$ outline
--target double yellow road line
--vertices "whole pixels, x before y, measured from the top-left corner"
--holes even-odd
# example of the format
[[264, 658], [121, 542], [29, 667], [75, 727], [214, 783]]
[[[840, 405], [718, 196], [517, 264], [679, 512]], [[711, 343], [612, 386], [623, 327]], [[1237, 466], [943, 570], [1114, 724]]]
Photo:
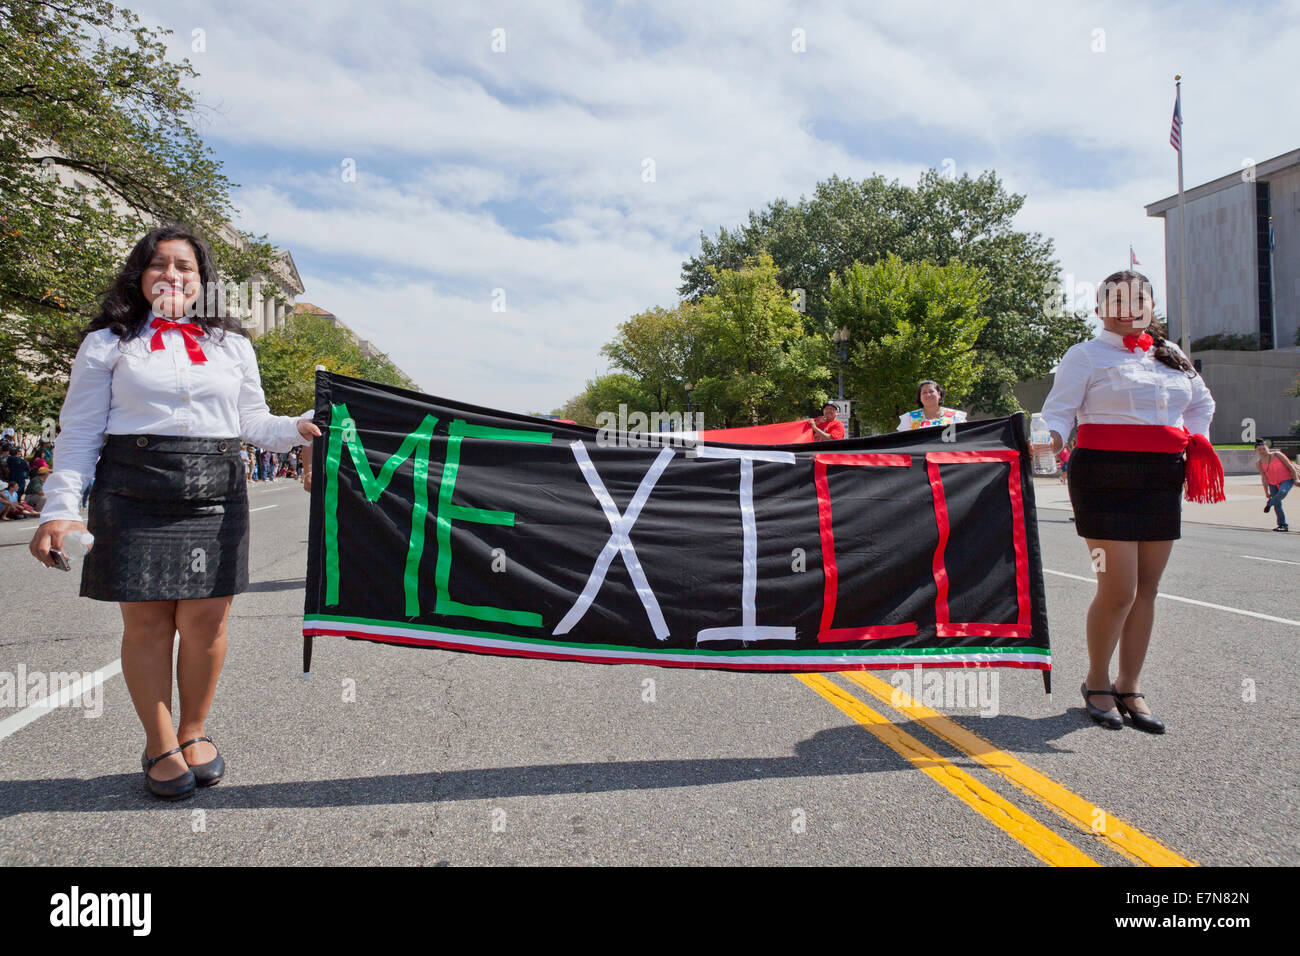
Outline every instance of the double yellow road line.
[[[876, 677], [862, 672], [846, 672], [841, 675], [884, 704], [895, 708], [929, 731], [1043, 803], [1100, 844], [1135, 863], [1156, 866], [1193, 866], [1197, 865], [1136, 828], [1077, 795], [1055, 781], [994, 746], [991, 742]], [[1097, 861], [965, 771], [822, 674], [798, 674], [797, 678], [868, 730], [873, 735], [1048, 864], [1058, 866], [1100, 866]]]

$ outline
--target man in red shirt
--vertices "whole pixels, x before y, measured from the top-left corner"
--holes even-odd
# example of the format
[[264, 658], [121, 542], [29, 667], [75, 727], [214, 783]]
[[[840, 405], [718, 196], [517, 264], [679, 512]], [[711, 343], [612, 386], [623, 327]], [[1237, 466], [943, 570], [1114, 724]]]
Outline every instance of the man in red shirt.
[[837, 408], [833, 403], [827, 402], [822, 408], [822, 417], [808, 420], [814, 432], [814, 440], [818, 441], [843, 439], [846, 434], [844, 426], [837, 418]]

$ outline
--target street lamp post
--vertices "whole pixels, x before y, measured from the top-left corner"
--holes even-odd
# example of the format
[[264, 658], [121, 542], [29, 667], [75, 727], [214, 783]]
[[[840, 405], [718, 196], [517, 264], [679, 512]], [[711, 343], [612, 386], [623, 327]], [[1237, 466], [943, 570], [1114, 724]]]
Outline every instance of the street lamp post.
[[843, 390], [843, 366], [847, 359], [848, 343], [851, 334], [847, 328], [842, 328], [833, 333], [832, 340], [836, 345], [839, 363], [838, 399], [842, 401], [844, 397]]
[[686, 401], [688, 418], [693, 426], [693, 412], [694, 404], [692, 401], [692, 392], [694, 387], [690, 381], [683, 383], [687, 399]]

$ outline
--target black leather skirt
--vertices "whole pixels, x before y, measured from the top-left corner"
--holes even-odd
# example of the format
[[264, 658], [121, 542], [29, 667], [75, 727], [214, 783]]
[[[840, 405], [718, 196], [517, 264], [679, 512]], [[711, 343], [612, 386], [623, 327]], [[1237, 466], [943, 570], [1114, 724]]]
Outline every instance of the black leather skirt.
[[1077, 448], [1070, 457], [1067, 479], [1077, 532], [1081, 537], [1109, 540], [1140, 541], [1177, 540], [1180, 536], [1182, 490], [1185, 477], [1184, 453], [1124, 452]]
[[249, 509], [239, 440], [141, 435], [111, 435], [102, 449], [89, 502], [88, 529], [96, 539], [83, 564], [80, 595], [97, 600], [127, 602], [194, 599], [233, 595], [248, 588]]

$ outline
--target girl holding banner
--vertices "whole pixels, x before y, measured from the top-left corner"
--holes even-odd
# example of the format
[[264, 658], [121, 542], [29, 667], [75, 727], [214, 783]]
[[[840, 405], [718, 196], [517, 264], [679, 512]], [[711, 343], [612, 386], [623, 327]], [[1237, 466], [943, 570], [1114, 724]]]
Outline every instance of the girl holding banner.
[[[1067, 478], [1078, 534], [1086, 539], [1097, 575], [1098, 590], [1086, 616], [1090, 669], [1081, 690], [1089, 717], [1109, 729], [1122, 729], [1125, 714], [1137, 729], [1164, 734], [1165, 724], [1151, 713], [1139, 688], [1139, 678], [1150, 640], [1159, 581], [1180, 531], [1180, 497], [1185, 483], [1189, 501], [1223, 501], [1223, 470], [1207, 436], [1215, 405], [1207, 387], [1183, 353], [1154, 326], [1151, 282], [1139, 273], [1124, 270], [1106, 278], [1099, 289], [1097, 311], [1104, 327], [1093, 340], [1072, 346], [1061, 361], [1042, 413], [1051, 432], [1053, 453], [1059, 452], [1077, 417], [1080, 427]], [[1109, 680], [1109, 665], [1118, 645], [1119, 665], [1114, 683]]]
[[[60, 419], [54, 470], [46, 483], [46, 503], [29, 549], [45, 566], [67, 568], [64, 538], [87, 530], [80, 517], [81, 488], [93, 479], [87, 524], [95, 539], [82, 568], [80, 595], [118, 603], [124, 621], [121, 668], [147, 740], [142, 762], [148, 789], [160, 799], [181, 799], [220, 781], [226, 765], [204, 728], [225, 657], [227, 619], [233, 596], [248, 585], [249, 510], [239, 440], [284, 450], [320, 435], [308, 412], [299, 418], [271, 415], [264, 399], [255, 352], [237, 321], [222, 314], [215, 300], [218, 277], [205, 243], [191, 231], [171, 225], [151, 231], [133, 248], [78, 349]], [[179, 728], [172, 727], [172, 646], [175, 633], [180, 635], [176, 673], [181, 709]]]

